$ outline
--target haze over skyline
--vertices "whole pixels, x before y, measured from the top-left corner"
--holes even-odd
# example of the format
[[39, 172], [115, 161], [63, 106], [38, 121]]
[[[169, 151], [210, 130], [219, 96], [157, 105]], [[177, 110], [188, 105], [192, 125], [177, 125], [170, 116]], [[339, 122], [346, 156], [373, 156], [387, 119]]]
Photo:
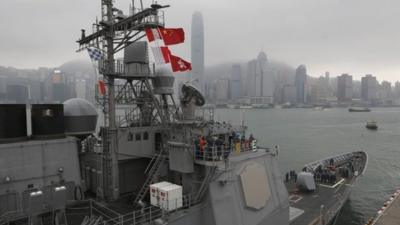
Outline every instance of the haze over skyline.
[[[372, 74], [380, 80], [397, 81], [400, 77], [400, 31], [397, 27], [397, 21], [400, 21], [400, 2], [393, 0], [378, 1], [372, 0], [354, 0], [350, 1], [336, 0], [325, 1], [315, 0], [274, 0], [262, 1], [258, 0], [238, 1], [219, 0], [187, 1], [169, 0], [171, 1], [159, 1], [160, 4], [169, 4], [174, 7], [165, 10], [167, 27], [184, 27], [186, 34], [186, 43], [181, 46], [172, 46], [173, 50], [186, 59], [190, 59], [190, 33], [192, 13], [199, 10], [203, 15], [205, 31], [205, 66], [232, 61], [245, 61], [255, 58], [262, 49], [270, 58], [287, 63], [295, 68], [301, 64], [306, 64], [309, 76], [318, 76], [329, 70], [333, 77], [347, 72], [357, 79], [366, 74]], [[80, 37], [80, 28], [86, 28], [89, 35], [90, 26], [99, 14], [100, 0], [71, 0], [65, 1], [43, 0], [39, 1], [23, 0], [3, 0], [0, 4], [0, 28], [4, 31], [0, 37], [0, 65], [21, 68], [36, 68], [41, 66], [54, 67], [75, 58], [88, 59], [87, 52], [76, 53], [77, 45], [75, 41]], [[115, 4], [127, 14], [130, 0], [117, 0]], [[144, 1], [147, 5], [151, 1]]]

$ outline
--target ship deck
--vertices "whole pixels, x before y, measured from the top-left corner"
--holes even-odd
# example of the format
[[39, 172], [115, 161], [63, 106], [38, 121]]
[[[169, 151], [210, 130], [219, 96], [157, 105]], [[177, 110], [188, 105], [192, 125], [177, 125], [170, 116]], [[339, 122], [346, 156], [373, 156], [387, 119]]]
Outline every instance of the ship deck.
[[[305, 192], [298, 190], [297, 186], [293, 179], [284, 182], [289, 192], [290, 216], [290, 225], [310, 225], [329, 224], [335, 217], [335, 216], [344, 204], [348, 197], [354, 183], [358, 176], [352, 175], [347, 178], [338, 176], [335, 183], [329, 183], [316, 182], [316, 191]], [[358, 171], [358, 173], [362, 174], [367, 164], [367, 155], [358, 154], [358, 159], [351, 162], [354, 167], [354, 171]], [[346, 161], [347, 163], [351, 161]]]
[[301, 193], [297, 190], [296, 185], [293, 180], [285, 183], [287, 188], [289, 192], [290, 210], [290, 225], [314, 225], [319, 224], [320, 221], [321, 205], [324, 205], [324, 209], [325, 211], [335, 206], [337, 202], [346, 196], [346, 191], [351, 185], [351, 179], [341, 179], [334, 185], [317, 184], [317, 188], [315, 192]]

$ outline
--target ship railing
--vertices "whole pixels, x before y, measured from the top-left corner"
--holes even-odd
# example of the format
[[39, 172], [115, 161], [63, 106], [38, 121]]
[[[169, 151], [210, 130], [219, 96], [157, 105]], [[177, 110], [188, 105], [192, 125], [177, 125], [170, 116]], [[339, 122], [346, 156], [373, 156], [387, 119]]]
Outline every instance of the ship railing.
[[9, 211], [7, 212], [6, 212], [1, 215], [0, 216], [0, 223], [1, 225], [5, 224], [9, 224], [11, 222], [16, 219], [25, 217], [26, 215], [21, 211]]
[[107, 219], [103, 221], [103, 225], [121, 225], [132, 224], [130, 225], [143, 224], [152, 221], [159, 218], [163, 216], [163, 210], [158, 207], [154, 206], [150, 206], [123, 215], [115, 216], [117, 217]]
[[159, 25], [164, 26], [165, 22], [164, 24], [165, 18], [164, 11], [158, 10], [156, 15], [150, 15], [144, 18], [142, 22], [142, 23], [152, 25], [161, 26]]
[[99, 66], [99, 73], [101, 74], [105, 74], [120, 75], [124, 74], [125, 70], [125, 65], [123, 61], [124, 60], [117, 59], [119, 60], [114, 60], [114, 61], [113, 65], [110, 65], [110, 63], [108, 60], [102, 59], [99, 61], [98, 68]]
[[230, 144], [226, 145], [225, 144], [219, 145], [215, 144], [215, 143], [211, 145], [206, 145], [202, 147], [199, 146], [201, 145], [195, 145], [194, 149], [195, 155], [194, 153], [195, 159], [196, 160], [201, 160], [214, 162], [215, 161], [222, 161], [228, 158], [231, 154], [235, 155], [236, 154], [240, 154], [246, 152], [256, 151], [257, 149], [256, 140], [242, 140], [238, 141], [232, 141]]
[[[164, 202], [161, 207], [154, 206], [150, 206], [139, 209], [126, 214], [120, 214], [116, 213], [115, 217], [111, 218], [107, 214], [101, 213], [101, 210], [91, 210], [91, 217], [95, 213], [94, 215], [101, 216], [104, 218], [101, 224], [104, 225], [135, 225], [144, 224], [155, 220], [160, 219], [172, 213], [180, 210], [189, 208], [198, 203], [193, 196], [192, 194], [182, 196], [182, 198], [178, 198]], [[91, 207], [96, 208], [92, 204]], [[90, 201], [94, 202], [93, 200]]]
[[130, 63], [128, 66], [124, 61], [124, 59], [118, 59], [114, 60], [111, 64], [108, 60], [104, 59], [100, 59], [98, 65], [100, 75], [101, 74], [105, 74], [112, 75], [120, 77], [147, 77], [151, 76], [154, 72], [154, 70], [149, 64], [137, 63]]

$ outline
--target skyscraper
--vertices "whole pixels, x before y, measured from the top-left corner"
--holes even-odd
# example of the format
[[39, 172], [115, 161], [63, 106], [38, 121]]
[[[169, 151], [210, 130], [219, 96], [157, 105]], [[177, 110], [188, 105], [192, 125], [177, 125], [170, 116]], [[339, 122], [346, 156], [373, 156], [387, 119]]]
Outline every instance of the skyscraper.
[[221, 78], [216, 81], [216, 94], [217, 104], [226, 103], [229, 98], [229, 79], [225, 78]]
[[204, 92], [204, 31], [203, 18], [201, 12], [195, 12], [192, 17], [191, 38], [191, 60], [192, 64], [191, 79], [193, 80], [193, 84], [197, 87]]
[[337, 98], [339, 102], [349, 102], [352, 100], [353, 86], [352, 76], [351, 76], [347, 74], [343, 74], [337, 78]]
[[369, 101], [376, 100], [377, 94], [377, 82], [376, 77], [374, 77], [371, 75], [367, 75], [364, 77], [362, 77], [361, 84], [362, 88], [361, 86], [362, 99], [366, 101]]
[[258, 60], [252, 60], [247, 63], [247, 93], [246, 93], [248, 97], [253, 97], [257, 96], [256, 93], [256, 84], [257, 86], [256, 79], [257, 61]]
[[274, 84], [273, 73], [269, 67], [268, 65], [268, 61], [267, 56], [264, 52], [260, 52], [257, 58], [258, 67], [257, 68], [257, 85], [256, 92], [257, 90], [257, 95], [261, 97], [265, 97], [270, 98], [270, 103], [274, 102], [273, 101], [274, 89]]
[[382, 81], [381, 86], [380, 84], [379, 96], [381, 100], [387, 101], [392, 99], [392, 84], [390, 82], [386, 81]]
[[296, 94], [297, 103], [300, 103], [305, 104], [306, 102], [306, 95], [307, 97], [306, 89], [307, 73], [305, 65], [300, 65], [296, 70], [295, 78]]
[[230, 98], [234, 100], [236, 100], [241, 97], [243, 96], [242, 91], [242, 81], [241, 68], [240, 64], [234, 64], [232, 67], [231, 76], [230, 83], [231, 81], [230, 88]]

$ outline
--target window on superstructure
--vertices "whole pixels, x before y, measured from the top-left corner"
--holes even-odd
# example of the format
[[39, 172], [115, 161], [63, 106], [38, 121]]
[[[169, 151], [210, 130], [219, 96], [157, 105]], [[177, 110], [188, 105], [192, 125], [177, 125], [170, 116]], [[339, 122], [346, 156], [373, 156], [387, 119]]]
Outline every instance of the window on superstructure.
[[128, 134], [128, 136], [127, 140], [129, 141], [133, 141], [133, 135], [130, 131]]
[[140, 133], [136, 133], [135, 138], [136, 141], [140, 141], [141, 139], [141, 134]]
[[148, 132], [144, 132], [143, 135], [143, 140], [148, 140], [149, 138], [149, 133]]

